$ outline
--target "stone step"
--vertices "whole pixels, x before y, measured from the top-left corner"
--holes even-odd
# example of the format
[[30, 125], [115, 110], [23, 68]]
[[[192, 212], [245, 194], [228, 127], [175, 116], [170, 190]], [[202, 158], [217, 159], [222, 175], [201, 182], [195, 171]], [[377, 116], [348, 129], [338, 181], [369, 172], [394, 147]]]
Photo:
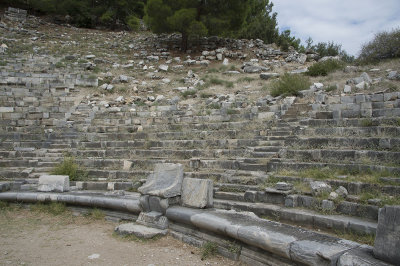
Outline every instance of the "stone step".
[[364, 149], [375, 150], [387, 150], [396, 151], [400, 150], [400, 138], [390, 138], [368, 137], [329, 137], [327, 136], [323, 137], [319, 137], [299, 136], [296, 138], [287, 138], [285, 141], [285, 145], [290, 147], [292, 146], [311, 149], [326, 148], [350, 148], [354, 150], [360, 150]]
[[394, 138], [398, 137], [400, 133], [400, 127], [332, 127], [330, 128], [308, 128], [302, 131], [299, 135], [314, 136], [322, 136], [345, 137], [343, 136], [350, 137], [354, 136], [359, 137], [375, 137], [379, 136], [383, 138], [387, 137]]
[[348, 162], [350, 161], [362, 163], [373, 163], [380, 164], [384, 163], [394, 165], [400, 165], [400, 152], [381, 151], [361, 150], [337, 150], [327, 149], [305, 150], [299, 150], [287, 149], [286, 152], [285, 158], [294, 159], [298, 161], [311, 162], [342, 162], [340, 161]]
[[345, 163], [311, 162], [298, 162], [293, 160], [279, 159], [274, 159], [268, 162], [268, 172], [277, 172], [281, 170], [293, 170], [298, 171], [307, 169], [322, 168], [326, 167], [332, 169], [344, 170], [348, 172], [358, 173], [373, 172], [387, 172], [396, 175], [400, 175], [400, 167], [392, 167], [388, 166], [365, 164], [355, 163]]
[[319, 127], [366, 127], [389, 126], [393, 126], [398, 127], [398, 122], [396, 117], [391, 118], [385, 117], [378, 118], [358, 118], [336, 119], [306, 119], [299, 121], [300, 126]]
[[[349, 178], [345, 176], [342, 176], [331, 179], [322, 180], [333, 187], [337, 187], [342, 186], [346, 188], [349, 194], [353, 195], [357, 195], [363, 192], [368, 192], [379, 191], [382, 193], [389, 195], [396, 196], [400, 194], [400, 182], [397, 182], [397, 179], [400, 180], [400, 178], [396, 178], [390, 177], [389, 178], [383, 177], [379, 178], [380, 184], [372, 183], [368, 183], [357, 181], [353, 181], [345, 180]], [[310, 177], [286, 176], [278, 175], [274, 174], [274, 178], [278, 179], [280, 181], [292, 183], [301, 182], [309, 183], [311, 181], [318, 181]], [[389, 183], [392, 185], [387, 185]]]

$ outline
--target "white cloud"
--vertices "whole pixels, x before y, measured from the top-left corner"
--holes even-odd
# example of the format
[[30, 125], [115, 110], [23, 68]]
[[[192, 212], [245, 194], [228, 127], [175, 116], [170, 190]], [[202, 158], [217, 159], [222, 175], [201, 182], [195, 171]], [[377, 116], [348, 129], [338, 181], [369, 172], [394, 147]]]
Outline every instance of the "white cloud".
[[273, 10], [278, 13], [278, 21], [280, 29], [284, 29], [289, 28], [295, 37], [299, 37], [304, 43], [307, 38], [311, 36], [315, 43], [333, 41], [339, 44], [349, 53], [355, 55], [360, 51], [361, 45], [371, 40], [378, 31], [389, 30], [400, 26], [400, 0], [382, 0], [378, 1], [374, 0], [271, 0], [274, 4]]

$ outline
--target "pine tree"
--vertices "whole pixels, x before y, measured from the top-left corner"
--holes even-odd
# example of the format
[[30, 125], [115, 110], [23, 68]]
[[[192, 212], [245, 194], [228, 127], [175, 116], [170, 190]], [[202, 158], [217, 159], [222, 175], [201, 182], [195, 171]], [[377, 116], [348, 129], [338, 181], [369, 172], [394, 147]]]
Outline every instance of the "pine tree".
[[249, 0], [148, 0], [145, 9], [145, 21], [153, 32], [158, 33], [180, 32], [182, 35], [182, 49], [186, 51], [190, 37], [197, 36], [211, 35], [234, 36], [234, 32], [241, 28], [249, 10]]

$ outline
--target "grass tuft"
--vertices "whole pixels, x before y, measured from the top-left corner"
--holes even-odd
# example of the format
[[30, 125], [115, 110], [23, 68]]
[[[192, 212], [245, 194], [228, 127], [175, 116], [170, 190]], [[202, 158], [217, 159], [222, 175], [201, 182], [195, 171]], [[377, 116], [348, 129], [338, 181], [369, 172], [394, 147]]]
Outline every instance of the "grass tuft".
[[218, 251], [218, 246], [216, 243], [208, 241], [202, 246], [201, 251], [201, 260], [204, 260], [208, 258], [216, 255]]

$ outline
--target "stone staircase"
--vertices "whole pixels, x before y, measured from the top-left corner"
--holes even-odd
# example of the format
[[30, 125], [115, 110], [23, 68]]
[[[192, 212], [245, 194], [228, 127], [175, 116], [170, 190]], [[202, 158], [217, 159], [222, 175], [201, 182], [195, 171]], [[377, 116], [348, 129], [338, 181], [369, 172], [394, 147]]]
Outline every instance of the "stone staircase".
[[[105, 189], [109, 186], [105, 182], [125, 182], [131, 186], [133, 181], [146, 178], [153, 170], [156, 163], [182, 163], [186, 177], [210, 179], [215, 183], [215, 207], [219, 209], [253, 212], [261, 217], [331, 233], [350, 232], [359, 235], [372, 235], [376, 232], [379, 207], [388, 202], [396, 202], [400, 191], [400, 122], [396, 112], [400, 94], [368, 97], [375, 100], [369, 112], [360, 110], [356, 119], [348, 108], [356, 108], [356, 97], [352, 106], [339, 106], [328, 97], [326, 106], [298, 102], [293, 99], [293, 104], [284, 106], [284, 112], [276, 113], [270, 107], [244, 108], [232, 105], [230, 109], [204, 109], [201, 105], [191, 108], [176, 105], [132, 106], [125, 105], [108, 108], [98, 105], [91, 105], [78, 96], [79, 86], [97, 86], [97, 82], [87, 76], [76, 74], [23, 73], [24, 63], [15, 61], [14, 67], [0, 71], [0, 178], [8, 180], [17, 180], [30, 184], [35, 183], [40, 175], [49, 172], [66, 157], [73, 156], [78, 164], [84, 167], [91, 182], [98, 182], [85, 188]], [[348, 191], [347, 197], [336, 200], [320, 197], [306, 189], [312, 181], [324, 181], [335, 189], [341, 186]], [[294, 184], [294, 189], [280, 190], [275, 187], [279, 181]], [[364, 193], [378, 192], [386, 198], [373, 198], [363, 199]], [[312, 171], [322, 175], [328, 171], [332, 174], [325, 176], [311, 175]], [[384, 105], [378, 104], [378, 99], [382, 99]]]

